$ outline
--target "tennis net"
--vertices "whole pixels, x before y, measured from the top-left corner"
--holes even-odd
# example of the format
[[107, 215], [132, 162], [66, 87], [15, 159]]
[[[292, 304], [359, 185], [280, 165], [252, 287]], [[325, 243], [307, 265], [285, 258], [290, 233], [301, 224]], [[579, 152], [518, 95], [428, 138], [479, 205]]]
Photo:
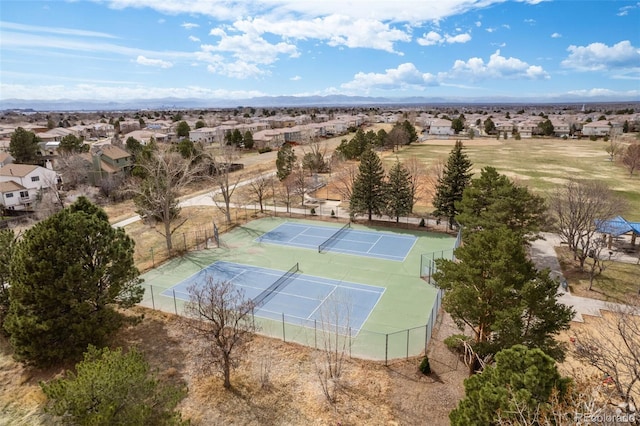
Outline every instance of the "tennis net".
[[325, 241], [318, 246], [318, 252], [320, 253], [327, 247], [336, 241], [340, 236], [344, 232], [351, 227], [349, 222], [332, 235]]
[[293, 275], [299, 271], [299, 264], [297, 263], [286, 272], [272, 284], [266, 289], [253, 299], [254, 306], [258, 307], [264, 304], [274, 296], [276, 292], [282, 288], [289, 280]]

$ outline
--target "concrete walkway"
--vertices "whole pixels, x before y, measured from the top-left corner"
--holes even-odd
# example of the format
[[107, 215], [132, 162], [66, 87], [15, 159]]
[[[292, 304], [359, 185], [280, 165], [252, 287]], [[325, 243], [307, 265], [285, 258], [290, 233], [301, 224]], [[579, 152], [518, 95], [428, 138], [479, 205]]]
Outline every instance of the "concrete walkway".
[[[539, 269], [550, 268], [553, 278], [564, 279], [562, 273], [560, 265], [556, 255], [555, 248], [561, 244], [561, 239], [559, 235], [550, 233], [542, 233], [543, 238], [532, 243], [530, 250], [531, 257], [533, 261]], [[612, 306], [620, 305], [610, 302], [594, 299], [576, 296], [572, 295], [568, 289], [566, 290], [559, 286], [558, 291], [560, 294], [558, 301], [566, 305], [573, 307], [576, 312], [574, 317], [574, 321], [583, 322], [582, 315], [586, 315], [601, 316], [601, 310], [610, 310]], [[635, 264], [635, 260], [631, 257], [630, 261]]]

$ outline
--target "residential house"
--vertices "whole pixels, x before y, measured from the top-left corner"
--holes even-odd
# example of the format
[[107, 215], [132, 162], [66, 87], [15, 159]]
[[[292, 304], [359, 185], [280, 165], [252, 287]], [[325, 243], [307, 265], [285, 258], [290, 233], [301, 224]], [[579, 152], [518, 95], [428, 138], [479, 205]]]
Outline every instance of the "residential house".
[[0, 203], [5, 208], [9, 210], [27, 210], [31, 209], [41, 191], [46, 190], [59, 184], [60, 180], [58, 174], [53, 171], [40, 166], [23, 164], [9, 164], [4, 166], [0, 167]]
[[602, 120], [584, 124], [582, 127], [582, 136], [593, 136], [598, 137], [607, 136], [610, 134], [611, 126], [607, 121]]
[[209, 144], [216, 142], [217, 128], [203, 127], [198, 129], [192, 130], [189, 133], [189, 138], [192, 142], [196, 143]]
[[561, 137], [565, 136], [569, 136], [571, 131], [571, 124], [563, 120], [554, 119], [550, 119], [552, 124], [554, 128], [554, 132], [555, 136]]
[[443, 135], [448, 136], [454, 134], [454, 130], [451, 127], [452, 122], [448, 120], [435, 118], [427, 122], [425, 127], [428, 127], [428, 131], [429, 135]]
[[133, 168], [133, 157], [125, 150], [113, 145], [101, 145], [92, 153], [87, 153], [82, 156], [92, 163], [91, 170], [89, 177], [89, 181], [94, 185], [98, 185], [102, 179], [109, 177], [123, 177]]

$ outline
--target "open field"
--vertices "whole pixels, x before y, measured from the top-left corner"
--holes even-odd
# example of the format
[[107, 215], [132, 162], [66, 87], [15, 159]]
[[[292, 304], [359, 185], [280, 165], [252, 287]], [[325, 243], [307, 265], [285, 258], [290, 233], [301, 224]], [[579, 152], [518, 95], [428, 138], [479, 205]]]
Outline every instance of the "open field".
[[[441, 342], [450, 333], [434, 334], [434, 346], [440, 349], [430, 356], [433, 375], [425, 376], [418, 372], [419, 358], [396, 361], [385, 367], [379, 363], [354, 360], [347, 360], [343, 386], [334, 405], [328, 404], [324, 398], [316, 373], [317, 352], [309, 348], [259, 336], [251, 343], [245, 358], [231, 378], [233, 387], [231, 391], [224, 390], [221, 378], [200, 376], [181, 324], [174, 315], [139, 308], [146, 316], [139, 326], [121, 330], [111, 346], [139, 347], [161, 379], [187, 383], [189, 394], [179, 406], [184, 418], [190, 419], [192, 425], [230, 424], [235, 425], [363, 425], [448, 425], [448, 412], [453, 409], [464, 393], [462, 382], [466, 375], [466, 367]], [[11, 359], [11, 349], [4, 338], [0, 338], [0, 424], [14, 425], [51, 425], [55, 422], [43, 412], [44, 396], [38, 384], [40, 380], [49, 381], [59, 370], [37, 370], [24, 367]], [[264, 386], [260, 377], [264, 365], [268, 365], [269, 384]]]
[[[624, 167], [611, 162], [605, 150], [608, 142], [570, 139], [535, 139], [512, 140], [480, 139], [464, 141], [466, 152], [474, 165], [473, 172], [478, 173], [484, 166], [493, 166], [500, 172], [542, 194], [548, 195], [559, 185], [571, 178], [584, 179], [597, 179], [605, 182], [629, 202], [630, 208], [625, 218], [633, 221], [640, 220], [640, 172], [631, 177]], [[385, 156], [386, 162], [395, 161], [396, 156], [401, 160], [416, 157], [429, 166], [440, 160], [446, 161], [455, 140], [430, 140], [403, 148], [399, 153]]]

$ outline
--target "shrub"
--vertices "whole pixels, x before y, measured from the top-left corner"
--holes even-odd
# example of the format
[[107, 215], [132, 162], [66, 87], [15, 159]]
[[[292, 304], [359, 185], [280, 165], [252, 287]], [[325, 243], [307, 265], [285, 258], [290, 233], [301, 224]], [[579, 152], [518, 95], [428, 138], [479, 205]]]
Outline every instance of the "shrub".
[[272, 151], [271, 147], [263, 147], [258, 149], [258, 153], [262, 154], [263, 153], [271, 152]]
[[520, 133], [516, 133], [514, 137], [516, 141], [517, 140], [521, 140], [521, 136]]
[[335, 217], [335, 211], [333, 210], [331, 210], [331, 217]]
[[596, 141], [597, 140], [597, 136], [593, 135], [590, 135], [589, 139], [592, 141]]
[[461, 334], [454, 334], [444, 339], [444, 343], [451, 351], [459, 353], [463, 353], [463, 343], [469, 341], [471, 337]]
[[427, 356], [424, 356], [419, 366], [419, 370], [425, 375], [431, 374], [431, 370], [429, 360]]
[[310, 211], [311, 216], [312, 215], [315, 215], [316, 213], [315, 208], [312, 207]]
[[424, 218], [421, 218], [421, 219], [418, 226], [420, 227], [424, 227], [426, 226]]

